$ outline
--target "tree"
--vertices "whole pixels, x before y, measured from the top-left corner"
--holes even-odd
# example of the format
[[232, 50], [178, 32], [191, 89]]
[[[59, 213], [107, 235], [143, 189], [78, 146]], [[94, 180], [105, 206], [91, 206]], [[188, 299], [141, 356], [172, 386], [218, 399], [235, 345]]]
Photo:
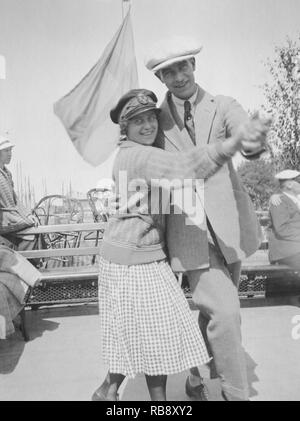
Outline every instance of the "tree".
[[275, 170], [274, 164], [272, 161], [261, 158], [262, 159], [251, 161], [247, 161], [242, 163], [239, 167], [237, 171], [242, 181], [242, 182], [252, 201], [256, 210], [268, 210], [269, 199], [272, 194], [278, 190], [278, 184], [274, 178]]
[[272, 113], [273, 119], [272, 129], [270, 134], [269, 141], [272, 151], [275, 169], [277, 171], [287, 168], [300, 170], [300, 35], [296, 42], [287, 37], [287, 45], [275, 47], [275, 58], [271, 61], [269, 58], [265, 64], [271, 74], [271, 82], [263, 84], [263, 88], [266, 99], [266, 104], [263, 108]]

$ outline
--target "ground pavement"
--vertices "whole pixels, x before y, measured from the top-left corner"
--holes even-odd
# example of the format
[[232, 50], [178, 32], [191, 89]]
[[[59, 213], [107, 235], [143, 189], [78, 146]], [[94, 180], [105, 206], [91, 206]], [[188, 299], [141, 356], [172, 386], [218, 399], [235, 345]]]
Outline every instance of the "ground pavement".
[[[106, 369], [100, 358], [100, 343], [99, 338], [100, 328], [97, 313], [97, 305], [89, 305], [43, 308], [36, 311], [26, 311], [31, 340], [25, 344], [19, 332], [7, 340], [0, 340], [0, 401], [89, 401], [93, 392], [105, 376]], [[300, 400], [300, 339], [292, 339], [292, 329], [296, 327], [292, 322], [293, 317], [298, 315], [300, 320], [300, 297], [291, 298], [266, 300], [262, 299], [242, 300], [242, 329], [244, 346], [246, 353], [251, 400], [257, 401], [268, 400]], [[150, 400], [143, 375], [126, 382], [121, 392], [121, 400], [136, 401]], [[168, 399], [172, 401], [185, 401], [189, 400], [184, 391], [184, 385], [187, 373], [181, 373], [169, 377], [167, 387]], [[220, 390], [218, 381], [207, 380], [211, 400], [220, 400]], [[197, 318], [197, 311], [193, 313]]]

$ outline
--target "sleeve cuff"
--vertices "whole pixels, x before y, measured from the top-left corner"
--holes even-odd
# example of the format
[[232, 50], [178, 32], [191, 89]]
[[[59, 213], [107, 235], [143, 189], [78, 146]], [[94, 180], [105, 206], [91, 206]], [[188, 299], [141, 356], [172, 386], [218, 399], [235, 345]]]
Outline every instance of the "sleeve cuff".
[[220, 142], [209, 145], [208, 151], [208, 155], [209, 155], [211, 159], [221, 166], [222, 165], [228, 161], [234, 155], [229, 154], [224, 151], [223, 144]]
[[263, 148], [258, 151], [254, 152], [246, 152], [243, 150], [240, 151], [241, 155], [245, 158], [249, 160], [253, 160], [259, 158], [265, 151], [266, 153], [266, 148], [263, 147]]

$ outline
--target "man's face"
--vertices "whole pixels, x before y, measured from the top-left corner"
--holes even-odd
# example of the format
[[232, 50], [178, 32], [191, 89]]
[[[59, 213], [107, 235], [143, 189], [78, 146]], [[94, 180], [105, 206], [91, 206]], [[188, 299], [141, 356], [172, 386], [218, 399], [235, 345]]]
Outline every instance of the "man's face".
[[12, 148], [10, 147], [2, 150], [0, 150], [0, 164], [2, 165], [6, 165], [10, 163], [12, 156]]
[[186, 100], [190, 98], [196, 91], [196, 87], [194, 75], [195, 65], [195, 61], [192, 57], [192, 59], [177, 62], [167, 67], [160, 70], [159, 76], [161, 80], [167, 87], [172, 94], [181, 99]]

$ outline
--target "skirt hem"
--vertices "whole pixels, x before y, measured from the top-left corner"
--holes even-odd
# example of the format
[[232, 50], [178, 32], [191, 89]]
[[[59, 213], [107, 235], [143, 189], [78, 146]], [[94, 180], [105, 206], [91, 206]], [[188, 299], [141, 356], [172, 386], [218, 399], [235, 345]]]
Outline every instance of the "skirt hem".
[[[142, 374], [150, 376], [156, 376], [165, 375], [167, 376], [177, 374], [185, 371], [190, 369], [191, 368], [201, 366], [207, 364], [211, 362], [213, 358], [211, 357], [206, 360], [207, 361], [198, 362], [192, 365], [190, 364], [185, 364], [183, 367], [174, 369], [165, 370], [157, 371], [159, 370], [152, 371], [154, 370], [144, 370], [140, 369], [134, 373], [130, 373], [126, 370], [118, 370], [116, 369], [112, 370], [109, 368], [108, 369], [110, 373], [120, 374], [125, 376], [126, 377], [131, 378], [135, 378], [137, 375]], [[109, 367], [109, 363], [105, 362], [105, 364]]]

